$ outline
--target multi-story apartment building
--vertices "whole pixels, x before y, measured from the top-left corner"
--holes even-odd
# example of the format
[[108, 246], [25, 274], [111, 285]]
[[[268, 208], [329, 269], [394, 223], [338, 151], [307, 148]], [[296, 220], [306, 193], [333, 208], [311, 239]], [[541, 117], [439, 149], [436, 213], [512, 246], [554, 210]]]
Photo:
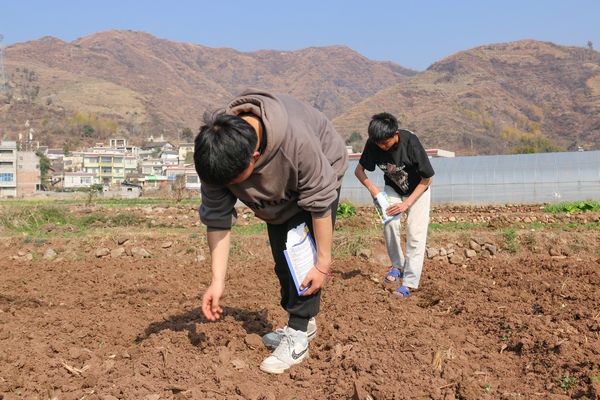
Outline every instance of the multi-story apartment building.
[[16, 141], [0, 141], [0, 197], [13, 196], [17, 196], [17, 178], [16, 171], [17, 149]]
[[99, 183], [105, 185], [118, 185], [124, 181], [128, 173], [137, 171], [137, 158], [133, 156], [128, 156], [123, 153], [117, 152], [91, 153], [85, 152], [83, 158], [83, 171], [95, 174], [96, 178], [94, 183]]
[[0, 197], [15, 196], [23, 196], [30, 195], [35, 193], [40, 183], [40, 171], [39, 158], [33, 151], [18, 151], [17, 145], [17, 141], [0, 141]]
[[17, 196], [21, 197], [35, 194], [40, 185], [41, 179], [41, 174], [39, 158], [34, 151], [19, 151], [17, 154]]

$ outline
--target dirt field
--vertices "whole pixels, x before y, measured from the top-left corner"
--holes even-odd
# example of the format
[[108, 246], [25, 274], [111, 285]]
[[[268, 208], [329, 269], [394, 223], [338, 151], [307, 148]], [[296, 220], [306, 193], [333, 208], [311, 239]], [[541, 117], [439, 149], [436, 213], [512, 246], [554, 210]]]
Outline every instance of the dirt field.
[[[261, 345], [261, 335], [286, 323], [286, 315], [278, 306], [278, 290], [264, 228], [242, 209], [241, 226], [234, 234], [222, 321], [208, 323], [199, 309], [201, 295], [210, 281], [210, 265], [204, 227], [199, 224], [195, 206], [153, 206], [116, 210], [70, 205], [69, 215], [78, 218], [101, 215], [85, 229], [72, 225], [44, 224], [39, 236], [0, 229], [0, 399], [144, 399], [537, 399], [600, 398], [600, 269], [599, 213], [551, 215], [538, 205], [494, 207], [437, 207], [433, 209], [425, 268], [420, 289], [405, 301], [394, 297], [382, 279], [389, 266], [381, 232], [370, 208], [360, 209], [356, 217], [340, 219], [336, 225], [334, 275], [324, 290], [322, 312], [317, 316], [318, 332], [306, 361], [279, 376], [264, 374], [257, 366], [270, 352]], [[119, 214], [130, 222], [117, 224]]]

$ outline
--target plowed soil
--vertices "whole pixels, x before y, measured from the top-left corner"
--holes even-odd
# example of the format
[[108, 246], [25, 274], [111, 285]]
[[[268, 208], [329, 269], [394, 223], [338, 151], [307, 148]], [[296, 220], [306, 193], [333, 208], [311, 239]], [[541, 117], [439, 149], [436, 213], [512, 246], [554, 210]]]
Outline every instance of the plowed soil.
[[[193, 205], [118, 209], [70, 205], [72, 215], [139, 216], [141, 222], [112, 227], [109, 219], [95, 221], [86, 229], [47, 223], [38, 237], [6, 230], [0, 231], [0, 399], [146, 399], [537, 399], [600, 398], [600, 261], [597, 213], [551, 215], [539, 205], [491, 207], [441, 206], [433, 208], [424, 272], [420, 288], [404, 301], [393, 296], [383, 277], [389, 266], [381, 231], [371, 208], [359, 208], [356, 216], [337, 220], [333, 275], [324, 290], [322, 310], [317, 318], [318, 332], [305, 361], [279, 376], [262, 373], [257, 366], [270, 352], [262, 345], [260, 336], [286, 323], [286, 313], [278, 307], [279, 294], [264, 226], [246, 210], [240, 209], [240, 227], [234, 231], [225, 297], [221, 300], [225, 317], [214, 323], [203, 318], [199, 301], [212, 276], [205, 232]], [[467, 256], [473, 241], [485, 244]]]

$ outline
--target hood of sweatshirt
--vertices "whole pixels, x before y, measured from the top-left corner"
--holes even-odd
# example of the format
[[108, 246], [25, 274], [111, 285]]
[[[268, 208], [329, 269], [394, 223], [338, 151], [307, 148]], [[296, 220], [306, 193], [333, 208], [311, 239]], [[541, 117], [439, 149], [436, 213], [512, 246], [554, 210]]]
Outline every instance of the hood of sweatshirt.
[[[257, 160], [254, 168], [258, 168], [269, 160], [280, 146], [285, 136], [288, 124], [287, 112], [280, 100], [269, 93], [259, 89], [249, 88], [242, 92], [224, 108], [226, 113], [232, 115], [238, 115], [244, 113], [251, 113], [259, 117], [262, 121], [265, 131], [262, 136], [266, 139], [266, 147], [261, 155]], [[276, 118], [270, 118], [270, 114], [276, 116]]]

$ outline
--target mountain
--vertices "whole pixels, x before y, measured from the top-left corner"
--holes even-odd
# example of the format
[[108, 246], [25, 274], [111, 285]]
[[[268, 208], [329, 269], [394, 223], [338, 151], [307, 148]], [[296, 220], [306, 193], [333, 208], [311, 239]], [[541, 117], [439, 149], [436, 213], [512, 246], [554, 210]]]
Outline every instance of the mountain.
[[[222, 106], [232, 97], [246, 87], [258, 87], [278, 93], [289, 93], [308, 102], [332, 118], [359, 102], [394, 84], [402, 82], [418, 72], [387, 62], [374, 62], [343, 46], [316, 47], [295, 51], [281, 51], [267, 50], [245, 53], [228, 48], [216, 49], [193, 44], [179, 43], [157, 38], [147, 33], [128, 31], [108, 31], [97, 33], [69, 43], [50, 37], [6, 47], [6, 69], [13, 95], [10, 105], [15, 105], [12, 114], [22, 119], [10, 121], [15, 129], [27, 119], [37, 132], [51, 132], [49, 125], [60, 126], [59, 120], [42, 126], [43, 115], [53, 120], [52, 112], [64, 115], [65, 111], [96, 114], [100, 118], [118, 120], [120, 132], [134, 138], [162, 134], [173, 140], [185, 127], [197, 132], [204, 111]], [[23, 110], [22, 104], [39, 106]], [[82, 129], [74, 129], [73, 134], [82, 134]]]
[[426, 147], [448, 149], [461, 155], [484, 154], [504, 154], [516, 151], [525, 152], [534, 151], [575, 150], [579, 145], [588, 150], [600, 150], [600, 53], [589, 48], [559, 46], [551, 43], [528, 40], [481, 46], [451, 55], [439, 61], [409, 80], [387, 88], [351, 108], [333, 120], [335, 126], [348, 137], [354, 131], [361, 133], [366, 132], [370, 116], [375, 112], [387, 111], [397, 116], [402, 126], [415, 132]]
[[6, 47], [6, 70], [10, 87], [5, 104], [0, 105], [0, 137], [15, 141], [17, 134], [33, 128], [34, 139], [44, 145], [60, 148], [65, 141], [72, 150], [117, 136], [129, 138], [132, 144], [140, 144], [150, 136], [164, 135], [165, 139], [177, 141], [186, 140], [199, 129], [203, 112], [219, 107], [244, 88], [253, 86], [279, 93], [290, 93], [323, 111], [345, 139], [353, 139], [352, 146], [359, 150], [365, 142], [368, 120], [376, 112], [389, 111], [398, 117], [402, 126], [415, 132], [427, 148], [440, 148], [453, 151], [458, 155], [573, 150], [580, 146], [587, 150], [600, 150], [600, 54], [591, 48], [560, 46], [552, 43], [529, 40], [480, 46], [453, 54], [433, 64], [425, 71], [414, 71], [393, 63], [372, 61], [344, 46], [313, 47], [295, 51], [264, 50], [253, 52], [241, 52], [227, 48], [218, 49], [156, 38], [149, 33], [117, 30], [97, 33], [68, 43], [50, 36]]

